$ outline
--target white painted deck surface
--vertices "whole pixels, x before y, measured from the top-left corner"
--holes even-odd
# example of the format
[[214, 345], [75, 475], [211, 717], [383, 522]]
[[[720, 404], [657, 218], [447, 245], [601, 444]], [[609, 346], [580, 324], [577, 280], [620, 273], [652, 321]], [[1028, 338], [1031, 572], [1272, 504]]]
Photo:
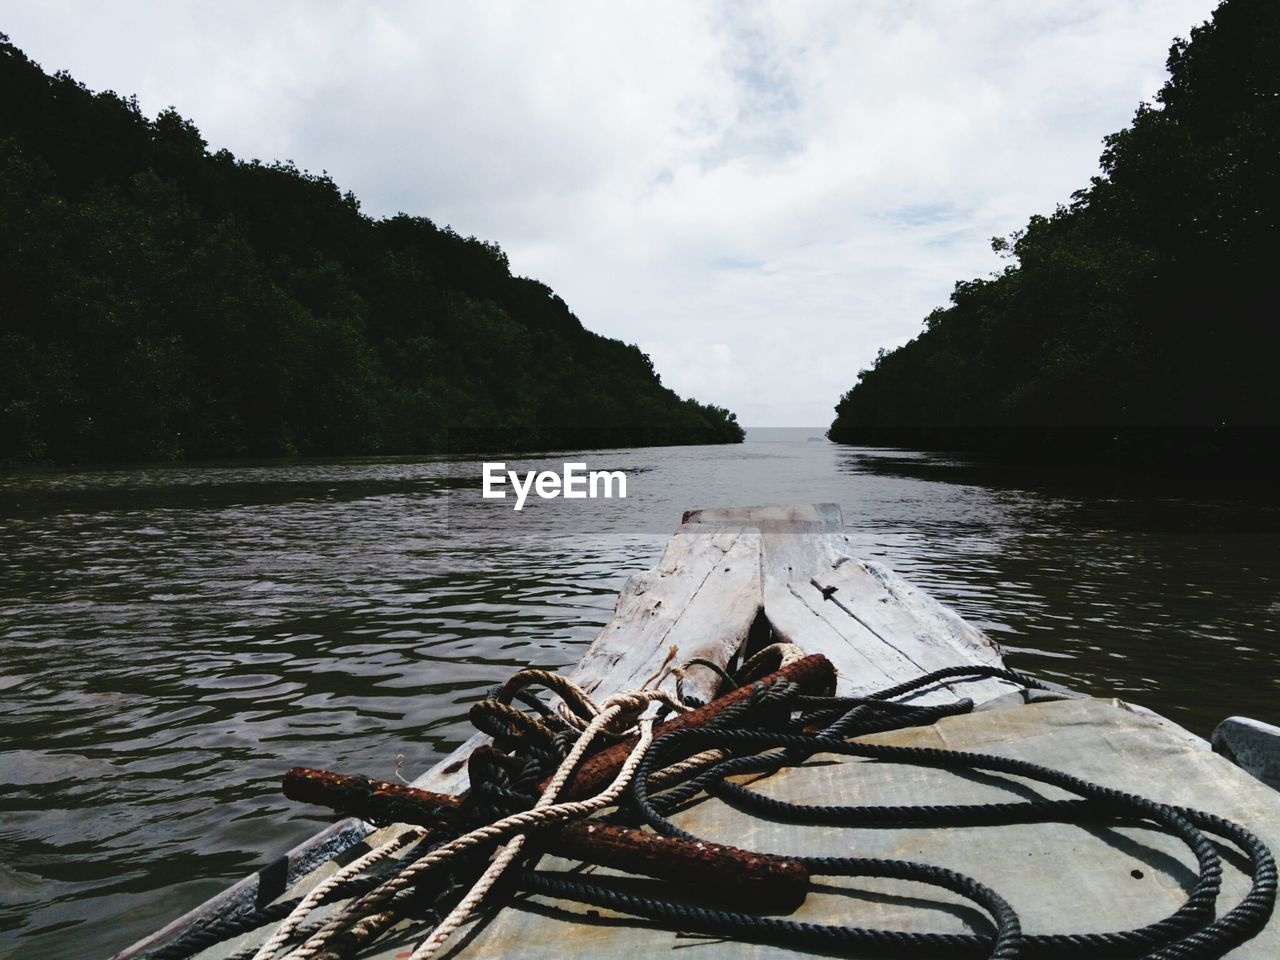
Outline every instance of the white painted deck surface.
[[[596, 698], [645, 685], [674, 688], [671, 668], [698, 656], [726, 666], [746, 648], [784, 639], [834, 662], [840, 694], [871, 692], [943, 667], [972, 663], [1002, 665], [999, 649], [984, 634], [886, 568], [851, 556], [838, 506], [830, 505], [698, 509], [687, 514], [655, 568], [630, 579], [620, 595], [615, 612], [570, 675]], [[1068, 929], [1082, 922], [1124, 928], [1168, 912], [1179, 891], [1188, 857], [1165, 839], [1110, 830], [1105, 836], [1057, 824], [954, 831], [846, 831], [784, 826], [742, 817], [710, 799], [683, 814], [685, 826], [713, 840], [775, 852], [897, 856], [948, 865], [989, 882], [1023, 912], [1027, 930]], [[1210, 808], [1265, 834], [1280, 824], [1280, 798], [1166, 720], [1093, 700], [1025, 705], [1020, 688], [1004, 681], [986, 680], [924, 690], [915, 701], [929, 704], [968, 696], [986, 707], [982, 712], [879, 738], [1005, 752], [1166, 800]], [[464, 958], [665, 955], [677, 947], [695, 947], [699, 955], [779, 955], [785, 950], [678, 937], [637, 922], [591, 918], [581, 906], [564, 907], [525, 898], [456, 939], [451, 953]], [[913, 768], [850, 761], [810, 766], [771, 778], [766, 789], [803, 802], [965, 802], [992, 797], [1005, 787]], [[811, 896], [799, 918], [924, 930], [961, 930], [981, 921], [929, 887], [862, 882], [848, 894]], [[475, 737], [414, 783], [427, 789], [455, 794], [466, 788], [465, 758], [485, 738]], [[684, 691], [707, 700], [714, 694], [718, 678], [709, 669], [693, 668]], [[416, 930], [365, 955], [385, 960], [406, 955]], [[255, 932], [198, 955], [209, 960], [225, 957], [262, 938]], [[337, 868], [327, 861], [292, 887], [285, 897], [297, 896]], [[216, 909], [240, 909], [258, 888], [251, 877], [244, 889]], [[1269, 930], [1271, 952], [1247, 948], [1240, 957], [1280, 957], [1280, 943]], [[361, 842], [337, 859], [345, 863], [369, 848]], [[297, 877], [314, 865], [296, 850]], [[376, 844], [396, 827], [369, 836]], [[1141, 862], [1142, 882], [1129, 874]], [[146, 956], [134, 948], [120, 957]]]
[[[681, 827], [708, 839], [769, 852], [825, 856], [867, 856], [917, 860], [961, 871], [997, 890], [1019, 912], [1025, 933], [1101, 932], [1131, 928], [1160, 919], [1181, 905], [1195, 877], [1195, 859], [1179, 841], [1142, 827], [1092, 827], [1050, 823], [962, 829], [841, 829], [784, 825], [753, 818], [708, 798], [673, 818]], [[1280, 794], [1231, 764], [1143, 714], [1108, 701], [1073, 699], [945, 718], [935, 725], [875, 735], [868, 741], [993, 753], [1050, 765], [1088, 779], [1166, 802], [1207, 809], [1251, 828], [1275, 850], [1280, 848]], [[753, 958], [796, 956], [787, 949], [680, 935], [604, 910], [524, 895], [472, 930], [452, 956], [460, 960], [502, 957], [549, 960], [577, 957], [657, 957]], [[1065, 793], [1015, 778], [976, 776], [833, 757], [815, 757], [809, 764], [754, 783], [752, 788], [779, 798], [810, 804], [967, 803], [1065, 797]], [[812, 894], [792, 919], [913, 931], [956, 933], [990, 930], [977, 907], [938, 888], [892, 880], [821, 878], [829, 892]], [[1228, 955], [1239, 960], [1274, 960], [1280, 956], [1280, 922], [1275, 917], [1258, 937]], [[1226, 855], [1222, 910], [1235, 903], [1248, 887], [1235, 858]], [[543, 868], [567, 868], [569, 864], [546, 857]], [[587, 874], [610, 872], [588, 865]]]

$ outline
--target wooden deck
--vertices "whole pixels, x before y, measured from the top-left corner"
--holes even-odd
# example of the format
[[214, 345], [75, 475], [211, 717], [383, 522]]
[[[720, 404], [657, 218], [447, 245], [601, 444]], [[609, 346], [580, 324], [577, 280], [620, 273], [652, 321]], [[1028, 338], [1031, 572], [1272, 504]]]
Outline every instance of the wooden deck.
[[[655, 569], [632, 577], [619, 596], [615, 612], [570, 675], [596, 698], [646, 685], [674, 688], [672, 668], [696, 656], [727, 667], [767, 644], [782, 640], [828, 657], [838, 670], [838, 693], [868, 693], [949, 665], [1002, 665], [999, 648], [981, 632], [885, 567], [851, 556], [838, 507], [825, 505], [701, 509], [687, 513]], [[763, 851], [905, 857], [953, 867], [1007, 893], [1029, 930], [1124, 929], [1169, 912], [1185, 896], [1189, 856], [1165, 836], [1134, 828], [1090, 832], [1078, 826], [1035, 824], [982, 830], [823, 830], [750, 819], [709, 798], [681, 813], [679, 823], [701, 836]], [[1030, 759], [1165, 801], [1193, 805], [1235, 818], [1280, 848], [1280, 796], [1207, 749], [1207, 743], [1138, 707], [1069, 695], [1029, 698], [1021, 687], [1000, 679], [923, 690], [914, 702], [935, 703], [969, 696], [980, 710], [926, 727], [879, 735], [888, 742], [980, 749]], [[787, 950], [680, 936], [604, 911], [524, 895], [455, 938], [449, 955], [466, 958], [656, 955], [695, 946], [699, 956], [788, 956]], [[803, 802], [976, 802], [1025, 794], [1031, 786], [884, 764], [816, 758], [804, 767], [771, 777], [760, 789]], [[795, 919], [934, 931], [985, 930], [984, 921], [961, 901], [920, 885], [850, 880], [809, 898]], [[361, 841], [368, 827], [348, 819], [274, 866], [275, 876], [259, 874], [118, 957], [136, 958], [203, 917], [250, 910], [279, 896], [294, 897], [400, 828], [392, 826]], [[414, 782], [425, 789], [455, 794], [467, 788], [466, 758], [485, 738], [475, 737]], [[1274, 921], [1267, 931], [1232, 957], [1280, 957], [1280, 934]], [[713, 670], [693, 667], [685, 678], [685, 693], [709, 700], [719, 681]], [[421, 933], [408, 929], [365, 954], [383, 960], [400, 957]], [[200, 958], [225, 958], [262, 938], [258, 931], [209, 949]], [[1228, 903], [1242, 880], [1238, 872], [1228, 879]]]

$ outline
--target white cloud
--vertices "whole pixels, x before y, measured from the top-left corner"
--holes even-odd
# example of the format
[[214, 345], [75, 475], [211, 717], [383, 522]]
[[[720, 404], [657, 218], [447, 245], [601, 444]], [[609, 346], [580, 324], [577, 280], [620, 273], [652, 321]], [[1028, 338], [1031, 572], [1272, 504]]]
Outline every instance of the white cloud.
[[908, 340], [929, 310], [945, 302], [953, 283], [997, 269], [987, 238], [1019, 228], [1033, 212], [1048, 212], [1094, 175], [1102, 136], [1126, 124], [1137, 104], [1159, 89], [1168, 42], [1209, 16], [1212, 0], [904, 2], [644, 3], [387, 3], [51, 4], [10, 2], [3, 30], [46, 69], [65, 68], [92, 87], [136, 93], [148, 114], [170, 104], [195, 121], [211, 144], [247, 157], [292, 159], [307, 169], [328, 171], [375, 215], [407, 210], [503, 244], [515, 270], [553, 285], [590, 329], [642, 344], [675, 390], [733, 408], [750, 425], [815, 425], [829, 422], [832, 405], [879, 348]]

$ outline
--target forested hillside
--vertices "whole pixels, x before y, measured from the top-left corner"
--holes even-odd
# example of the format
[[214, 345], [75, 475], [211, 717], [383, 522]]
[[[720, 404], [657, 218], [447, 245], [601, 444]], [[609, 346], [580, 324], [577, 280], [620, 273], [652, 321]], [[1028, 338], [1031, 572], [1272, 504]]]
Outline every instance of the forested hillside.
[[743, 433], [729, 411], [683, 399], [661, 385], [650, 361], [637, 347], [592, 334], [545, 284], [512, 275], [500, 248], [415, 217], [370, 218], [330, 180], [280, 163], [241, 162], [226, 151], [209, 152], [195, 125], [170, 110], [149, 121], [131, 99], [90, 91], [67, 75], [48, 76], [0, 34], [0, 460], [46, 462], [493, 450], [740, 441]]
[[[1050, 216], [1033, 216], [1025, 228], [994, 244], [1011, 262], [994, 277], [957, 284], [949, 306], [928, 316], [922, 333], [902, 348], [883, 353], [841, 400], [829, 436], [836, 441], [906, 443], [936, 446], [1032, 448], [1080, 443], [1108, 452], [1188, 454], [1269, 448], [1273, 432], [1253, 429], [1280, 425], [1280, 314], [1275, 300], [1280, 257], [1280, 5], [1259, 0], [1228, 0], [1186, 41], [1175, 41], [1168, 57], [1169, 78], [1153, 103], [1140, 106], [1130, 127], [1105, 139], [1101, 175]], [[1046, 427], [1092, 428], [1057, 432]]]

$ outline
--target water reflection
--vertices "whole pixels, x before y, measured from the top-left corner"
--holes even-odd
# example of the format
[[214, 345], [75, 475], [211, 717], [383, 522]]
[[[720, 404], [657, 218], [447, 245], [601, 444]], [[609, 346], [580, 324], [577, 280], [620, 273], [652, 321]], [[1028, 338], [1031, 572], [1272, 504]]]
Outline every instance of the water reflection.
[[[106, 953], [149, 931], [306, 836], [323, 821], [279, 797], [278, 775], [298, 763], [393, 776], [398, 753], [421, 770], [466, 735], [465, 710], [490, 686], [523, 664], [568, 665], [606, 619], [626, 575], [651, 566], [684, 509], [709, 504], [839, 501], [860, 554], [886, 561], [1003, 641], [1017, 666], [1146, 703], [1203, 732], [1229, 712], [1271, 716], [1280, 674], [1275, 632], [1280, 516], [1270, 500], [996, 469], [947, 458], [809, 444], [800, 439], [725, 447], [624, 450], [578, 456], [596, 469], [624, 469], [630, 477], [627, 501], [531, 501], [519, 515], [502, 501], [479, 501], [477, 464], [395, 459], [0, 474], [0, 804], [0, 950], [55, 956]], [[519, 470], [562, 465], [562, 457], [509, 462]]]
[[[912, 508], [845, 520], [858, 529], [863, 553], [879, 557], [946, 600], [1002, 642], [1017, 665], [1087, 689], [1142, 701], [1203, 734], [1230, 712], [1272, 717], [1280, 671], [1275, 647], [1280, 509], [1272, 499], [1252, 494], [1216, 497], [1147, 477], [1004, 468], [925, 455], [845, 450], [839, 470], [865, 484], [880, 483], [886, 491], [912, 486], [923, 496]], [[884, 537], [885, 524], [907, 528], [900, 536]]]

